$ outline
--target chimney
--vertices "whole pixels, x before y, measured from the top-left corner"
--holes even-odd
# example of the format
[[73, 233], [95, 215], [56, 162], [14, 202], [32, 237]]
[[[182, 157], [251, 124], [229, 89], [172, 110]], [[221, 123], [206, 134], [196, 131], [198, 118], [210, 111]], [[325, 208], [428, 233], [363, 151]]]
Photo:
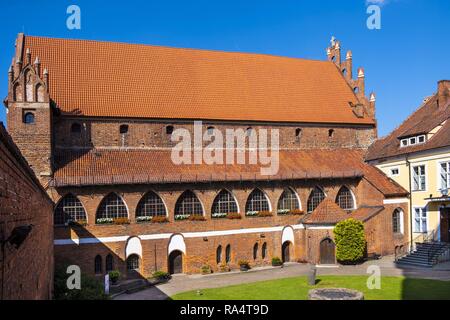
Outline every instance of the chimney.
[[450, 101], [450, 80], [442, 80], [438, 82], [438, 102], [439, 108], [445, 108], [449, 105]]

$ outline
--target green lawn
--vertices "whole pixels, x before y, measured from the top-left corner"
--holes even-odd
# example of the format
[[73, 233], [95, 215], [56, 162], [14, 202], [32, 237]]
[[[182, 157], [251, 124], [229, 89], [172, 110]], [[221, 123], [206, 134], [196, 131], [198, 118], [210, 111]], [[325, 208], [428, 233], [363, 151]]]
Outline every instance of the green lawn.
[[[365, 299], [371, 300], [434, 299], [443, 299], [450, 300], [450, 282], [424, 279], [415, 279], [400, 277], [382, 277], [381, 284], [381, 289], [369, 290], [366, 285], [367, 276], [318, 276], [319, 283], [314, 288], [329, 287], [336, 287], [354, 289], [364, 292]], [[307, 299], [308, 290], [314, 287], [307, 285], [307, 280], [304, 275], [303, 277], [286, 278], [277, 280], [264, 281], [213, 289], [205, 289], [201, 290], [202, 295], [197, 295], [197, 290], [180, 293], [170, 297], [175, 300], [230, 300], [234, 299], [239, 300], [249, 299], [254, 300], [303, 300]]]

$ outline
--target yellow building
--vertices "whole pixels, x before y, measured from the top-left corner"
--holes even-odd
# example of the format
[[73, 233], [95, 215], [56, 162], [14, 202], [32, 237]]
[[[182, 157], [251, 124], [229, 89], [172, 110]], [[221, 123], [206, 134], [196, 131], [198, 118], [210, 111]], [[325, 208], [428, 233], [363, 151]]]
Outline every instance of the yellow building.
[[450, 80], [438, 81], [438, 91], [433, 96], [426, 98], [421, 106], [396, 129], [389, 135], [375, 142], [369, 149], [366, 160], [380, 169], [389, 177], [398, 183], [411, 193], [409, 199], [402, 199], [409, 203], [410, 213], [409, 226], [411, 243], [430, 241], [450, 242], [450, 198], [448, 194], [450, 186]]

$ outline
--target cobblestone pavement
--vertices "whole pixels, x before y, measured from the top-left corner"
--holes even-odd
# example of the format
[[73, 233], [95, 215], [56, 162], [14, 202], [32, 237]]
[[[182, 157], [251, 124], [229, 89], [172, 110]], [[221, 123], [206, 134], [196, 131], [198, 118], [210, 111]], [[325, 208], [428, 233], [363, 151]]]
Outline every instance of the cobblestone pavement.
[[[207, 275], [174, 275], [170, 281], [133, 294], [124, 294], [116, 297], [115, 300], [163, 300], [177, 293], [193, 290], [209, 288], [214, 288], [245, 283], [306, 275], [312, 266], [306, 264], [290, 263], [282, 267], [271, 267], [255, 268], [244, 273], [238, 271]], [[382, 276], [402, 276], [414, 278], [423, 278], [450, 281], [450, 263], [443, 264], [432, 269], [411, 267], [405, 268], [400, 268], [394, 264], [392, 257], [386, 257], [382, 259], [365, 262], [364, 264], [353, 266], [317, 266], [317, 275], [368, 275], [367, 271], [368, 265], [376, 265], [380, 267]]]

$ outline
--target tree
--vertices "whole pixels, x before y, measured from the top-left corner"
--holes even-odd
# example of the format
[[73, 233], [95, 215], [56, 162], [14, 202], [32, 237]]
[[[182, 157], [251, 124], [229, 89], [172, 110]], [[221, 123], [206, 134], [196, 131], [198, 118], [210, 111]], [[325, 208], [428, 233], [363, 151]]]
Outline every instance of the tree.
[[362, 260], [364, 256], [366, 248], [366, 243], [363, 222], [351, 218], [337, 223], [334, 229], [336, 248], [336, 257], [339, 262], [345, 264], [353, 264], [358, 262]]

